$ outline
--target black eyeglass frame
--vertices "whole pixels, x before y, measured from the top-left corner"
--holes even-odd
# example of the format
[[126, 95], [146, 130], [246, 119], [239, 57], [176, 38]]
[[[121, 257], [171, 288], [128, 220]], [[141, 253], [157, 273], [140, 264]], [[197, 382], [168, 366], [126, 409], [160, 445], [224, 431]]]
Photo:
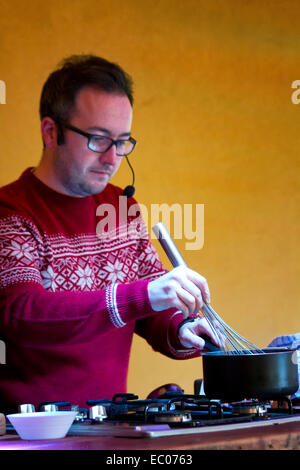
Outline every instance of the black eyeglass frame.
[[[88, 139], [88, 143], [87, 145], [90, 150], [97, 153], [102, 153], [100, 154], [107, 152], [114, 144], [116, 147], [116, 155], [121, 157], [128, 156], [134, 149], [137, 143], [135, 139], [131, 137], [127, 139], [120, 139], [114, 140], [107, 136], [103, 136], [96, 134], [91, 134], [84, 131], [70, 124], [62, 124], [62, 128], [63, 127], [81, 135], [87, 138]], [[111, 142], [107, 148], [103, 151], [94, 150], [94, 149], [90, 147], [90, 143], [92, 138], [101, 138], [106, 139], [111, 141]], [[118, 143], [122, 143], [125, 142], [131, 142], [133, 145], [132, 149], [128, 153], [120, 155], [118, 153]]]

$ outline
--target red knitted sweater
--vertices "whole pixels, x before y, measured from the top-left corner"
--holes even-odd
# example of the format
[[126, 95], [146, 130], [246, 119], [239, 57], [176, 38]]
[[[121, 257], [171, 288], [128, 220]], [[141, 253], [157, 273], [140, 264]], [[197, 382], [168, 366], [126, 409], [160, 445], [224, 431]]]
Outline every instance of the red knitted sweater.
[[[134, 331], [145, 338], [154, 349], [168, 356], [180, 359], [195, 356], [195, 351], [182, 348], [176, 336], [176, 329], [183, 316], [173, 309], [157, 313], [151, 309], [147, 291], [148, 282], [165, 271], [149, 239], [145, 224], [134, 216], [121, 220], [120, 201], [121, 189], [109, 184], [101, 194], [82, 198], [75, 198], [55, 192], [39, 181], [28, 168], [17, 181], [0, 189], [0, 337], [6, 344], [6, 364], [0, 366], [0, 410], [16, 411], [18, 403], [32, 403], [37, 407], [42, 400], [67, 400], [84, 408], [87, 399], [111, 398], [114, 393], [125, 392], [131, 343]], [[104, 204], [113, 204], [116, 216], [116, 226], [99, 227], [99, 222], [105, 220], [98, 215], [105, 208]], [[136, 202], [132, 197], [127, 203], [130, 208]]]

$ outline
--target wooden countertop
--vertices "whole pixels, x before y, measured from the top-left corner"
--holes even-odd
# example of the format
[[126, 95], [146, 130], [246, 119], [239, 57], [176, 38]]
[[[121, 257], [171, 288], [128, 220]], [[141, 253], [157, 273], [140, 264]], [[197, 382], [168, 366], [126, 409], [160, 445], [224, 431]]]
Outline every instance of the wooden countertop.
[[135, 451], [144, 450], [150, 451], [161, 450], [183, 451], [194, 450], [300, 450], [300, 422], [292, 422], [290, 423], [283, 423], [262, 427], [226, 430], [190, 435], [172, 436], [156, 438], [135, 438], [104, 436], [67, 436], [62, 439], [31, 441], [22, 440], [15, 434], [7, 434], [0, 437], [0, 450], [103, 450], [115, 452], [125, 450], [131, 450]]

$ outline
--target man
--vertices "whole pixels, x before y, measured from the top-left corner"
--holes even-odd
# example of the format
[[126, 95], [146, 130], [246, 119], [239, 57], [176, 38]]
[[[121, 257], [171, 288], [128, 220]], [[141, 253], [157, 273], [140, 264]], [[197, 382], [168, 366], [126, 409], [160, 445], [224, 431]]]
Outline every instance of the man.
[[[19, 403], [32, 403], [37, 407], [42, 400], [70, 400], [72, 404], [84, 407], [87, 399], [112, 397], [114, 393], [125, 392], [130, 348], [134, 332], [145, 338], [154, 349], [170, 357], [181, 359], [199, 355], [204, 346], [203, 334], [208, 334], [216, 345], [218, 341], [204, 318], [198, 318], [194, 321], [183, 321], [185, 316], [197, 314], [204, 301], [209, 303], [209, 291], [206, 280], [199, 274], [186, 268], [178, 268], [166, 273], [152, 245], [143, 223], [132, 237], [130, 221], [120, 221], [119, 199], [124, 196], [121, 189], [108, 183], [123, 160], [134, 148], [136, 142], [131, 136], [133, 96], [131, 78], [118, 66], [96, 56], [73, 56], [65, 61], [61, 67], [50, 75], [43, 88], [40, 104], [41, 130], [44, 147], [41, 161], [37, 167], [27, 169], [18, 180], [0, 189], [0, 334], [6, 345], [6, 365], [1, 368], [0, 389], [1, 411], [15, 411]], [[116, 212], [116, 226], [99, 232], [96, 228], [99, 221], [97, 210], [108, 203]], [[132, 198], [127, 198], [127, 209], [137, 202]]]

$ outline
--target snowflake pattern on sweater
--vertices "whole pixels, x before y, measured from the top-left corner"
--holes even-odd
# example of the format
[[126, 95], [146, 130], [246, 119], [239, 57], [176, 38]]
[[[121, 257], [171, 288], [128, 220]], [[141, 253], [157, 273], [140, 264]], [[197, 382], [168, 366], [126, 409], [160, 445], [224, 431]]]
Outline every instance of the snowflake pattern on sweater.
[[[0, 275], [2, 287], [7, 287], [16, 283], [25, 282], [36, 282], [42, 284], [45, 289], [52, 292], [63, 291], [89, 291], [102, 289], [115, 282], [125, 283], [140, 279], [146, 279], [155, 275], [161, 275], [164, 271], [155, 249], [148, 241], [146, 227], [141, 233], [141, 240], [129, 235], [128, 238], [120, 237], [115, 233], [102, 238], [97, 235], [85, 234], [73, 236], [68, 236], [64, 234], [49, 235], [45, 233], [41, 234], [32, 222], [18, 216], [12, 216], [0, 220], [0, 261], [2, 268]], [[139, 248], [140, 253], [137, 258], [137, 244], [143, 244], [143, 249]]]

